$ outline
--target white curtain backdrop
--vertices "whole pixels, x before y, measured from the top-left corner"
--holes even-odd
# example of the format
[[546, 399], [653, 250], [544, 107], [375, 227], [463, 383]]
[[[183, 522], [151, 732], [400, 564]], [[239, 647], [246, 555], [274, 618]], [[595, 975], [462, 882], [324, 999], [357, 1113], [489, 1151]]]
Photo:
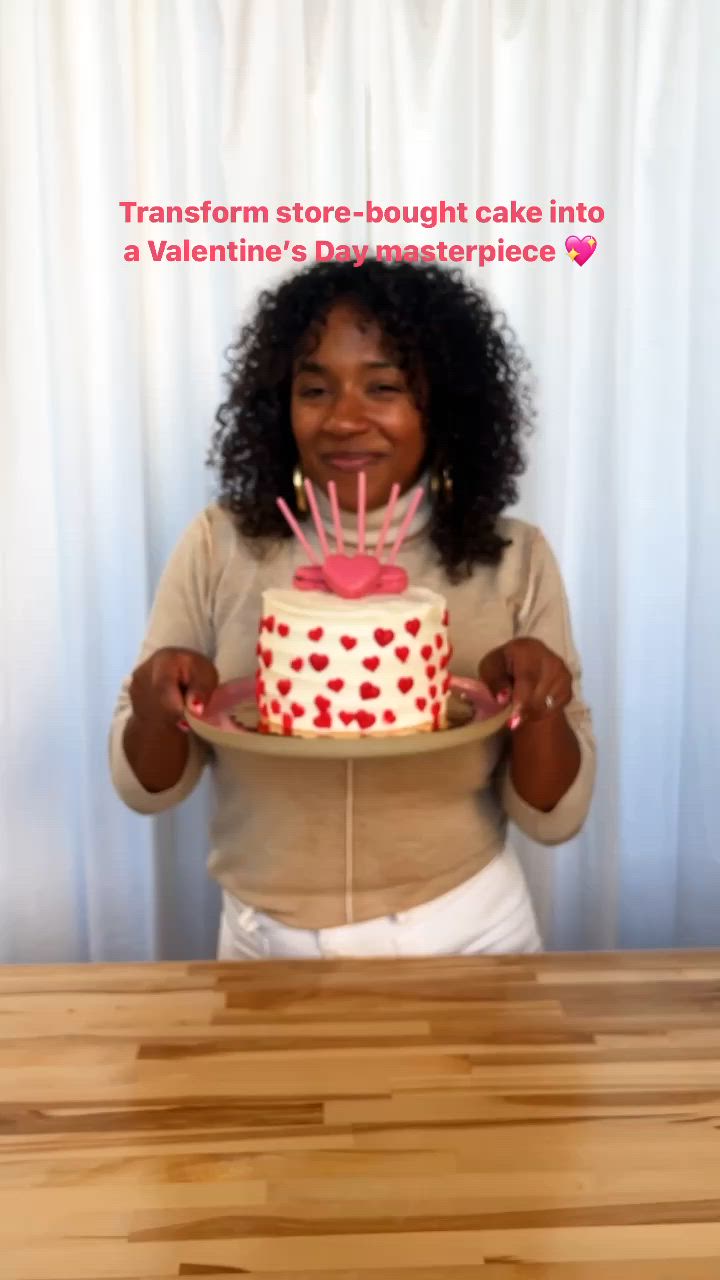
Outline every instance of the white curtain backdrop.
[[[720, 397], [716, 367], [720, 272], [713, 227], [720, 200], [720, 6], [712, 0], [34, 0], [0, 0], [0, 962], [184, 958], [214, 953], [219, 898], [205, 871], [208, 788], [155, 822], [124, 810], [109, 784], [105, 738], [119, 682], [134, 663], [158, 574], [182, 528], [212, 495], [204, 458], [222, 386], [223, 352], [262, 286], [278, 281], [290, 265], [124, 262], [123, 247], [147, 238], [339, 241], [509, 240], [556, 244], [555, 262], [465, 268], [502, 306], [535, 367], [539, 418], [519, 514], [541, 525], [558, 553], [566, 578], [599, 744], [599, 778], [593, 810], [583, 835], [556, 852], [519, 842], [549, 946], [567, 948], [720, 945], [720, 572]], [[327, 202], [434, 203], [442, 198], [469, 203], [602, 204], [595, 256], [581, 269], [562, 250], [566, 226], [417, 229], [277, 227], [138, 227], [122, 223], [119, 200], [149, 204]]]

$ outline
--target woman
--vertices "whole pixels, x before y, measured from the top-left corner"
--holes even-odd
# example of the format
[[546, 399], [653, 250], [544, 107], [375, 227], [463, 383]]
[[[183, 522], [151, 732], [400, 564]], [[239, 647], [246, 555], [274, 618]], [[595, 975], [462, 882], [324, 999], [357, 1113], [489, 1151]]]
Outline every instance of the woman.
[[[232, 351], [228, 398], [219, 410], [211, 460], [220, 472], [219, 498], [188, 526], [159, 583], [138, 666], [122, 688], [111, 730], [113, 782], [124, 801], [138, 812], [153, 814], [182, 802], [210, 763], [217, 792], [209, 870], [224, 889], [218, 957], [457, 954], [537, 951], [541, 945], [524, 878], [505, 834], [509, 819], [543, 845], [571, 839], [586, 819], [594, 780], [595, 748], [561, 579], [553, 555], [539, 530], [503, 516], [524, 466], [520, 439], [532, 416], [523, 379], [527, 365], [480, 292], [465, 284], [456, 270], [371, 263], [311, 266], [260, 297], [257, 313]], [[368, 529], [379, 526], [393, 482], [402, 485], [395, 523], [399, 524], [418, 481], [426, 491], [398, 560], [414, 583], [436, 589], [449, 599], [454, 675], [481, 677], [513, 715], [508, 733], [468, 746], [395, 760], [357, 761], [350, 795], [343, 762], [294, 761], [208, 747], [186, 731], [185, 704], [199, 712], [218, 683], [253, 671], [262, 591], [271, 585], [289, 585], [303, 554], [275, 504], [280, 495], [305, 518], [303, 475], [314, 481], [329, 526], [328, 482], [334, 479], [352, 545], [358, 470], [367, 472]]]

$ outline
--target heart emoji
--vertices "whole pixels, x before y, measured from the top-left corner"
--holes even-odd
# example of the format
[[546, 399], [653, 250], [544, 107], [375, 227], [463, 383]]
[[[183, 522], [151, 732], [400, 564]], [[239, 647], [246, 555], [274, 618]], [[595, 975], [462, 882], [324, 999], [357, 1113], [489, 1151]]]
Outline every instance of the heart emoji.
[[360, 685], [359, 691], [361, 699], [366, 700], [377, 698], [380, 694], [380, 689], [369, 682], [365, 682]]
[[382, 647], [384, 647], [391, 643], [394, 638], [394, 632], [388, 629], [378, 628], [374, 632], [374, 637], [377, 643]]
[[369, 729], [375, 724], [376, 718], [374, 714], [361, 710], [356, 715], [357, 722], [361, 730]]
[[326, 558], [322, 568], [322, 574], [325, 582], [330, 591], [344, 598], [357, 599], [372, 593], [379, 583], [381, 572], [380, 562], [374, 556], [358, 555], [350, 557], [342, 555], [331, 555]]
[[581, 239], [573, 235], [567, 238], [565, 242], [566, 250], [570, 258], [574, 261], [576, 265], [581, 266], [592, 256], [596, 248], [597, 242], [594, 236], [586, 236]]

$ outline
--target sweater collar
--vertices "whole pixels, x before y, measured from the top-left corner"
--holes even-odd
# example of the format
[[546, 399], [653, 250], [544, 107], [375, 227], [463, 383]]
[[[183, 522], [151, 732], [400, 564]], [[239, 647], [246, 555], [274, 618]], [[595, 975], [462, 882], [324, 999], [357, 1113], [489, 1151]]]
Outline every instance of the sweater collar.
[[[386, 550], [392, 546], [406, 515], [416, 489], [422, 487], [423, 495], [403, 540], [412, 538], [424, 530], [429, 523], [431, 515], [430, 484], [429, 473], [425, 473], [397, 501], [385, 541]], [[366, 514], [366, 548], [371, 554], [385, 518], [386, 506]], [[341, 510], [340, 515], [344, 543], [348, 547], [358, 547], [357, 520], [356, 513]], [[326, 531], [332, 535], [333, 523], [329, 498], [318, 486], [315, 491], [318, 509]]]

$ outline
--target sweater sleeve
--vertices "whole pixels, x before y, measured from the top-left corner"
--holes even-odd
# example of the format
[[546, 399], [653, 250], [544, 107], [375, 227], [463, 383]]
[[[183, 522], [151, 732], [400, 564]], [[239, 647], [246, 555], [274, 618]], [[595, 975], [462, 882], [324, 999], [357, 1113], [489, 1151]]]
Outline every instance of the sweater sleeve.
[[[179, 647], [199, 652], [214, 660], [210, 600], [211, 529], [208, 515], [205, 511], [193, 521], [180, 538], [160, 578], [136, 666], [163, 647]], [[124, 730], [132, 712], [129, 695], [131, 674], [123, 681], [112, 719], [109, 738], [110, 777], [118, 794], [128, 807], [141, 814], [155, 814], [171, 808], [186, 798], [196, 786], [211, 754], [209, 748], [194, 735], [189, 733], [189, 754], [184, 772], [174, 786], [162, 792], [149, 792], [143, 787], [130, 767], [123, 745]]]
[[596, 767], [596, 748], [589, 708], [583, 700], [581, 663], [573, 641], [567, 596], [556, 558], [541, 532], [536, 529], [532, 540], [527, 591], [518, 616], [516, 635], [536, 637], [563, 659], [572, 674], [574, 696], [565, 713], [579, 743], [581, 758], [579, 772], [568, 790], [552, 811], [544, 812], [534, 809], [519, 796], [512, 782], [509, 760], [504, 764], [500, 779], [500, 797], [505, 812], [523, 833], [542, 845], [558, 845], [571, 839], [580, 831], [588, 814], [594, 786]]

